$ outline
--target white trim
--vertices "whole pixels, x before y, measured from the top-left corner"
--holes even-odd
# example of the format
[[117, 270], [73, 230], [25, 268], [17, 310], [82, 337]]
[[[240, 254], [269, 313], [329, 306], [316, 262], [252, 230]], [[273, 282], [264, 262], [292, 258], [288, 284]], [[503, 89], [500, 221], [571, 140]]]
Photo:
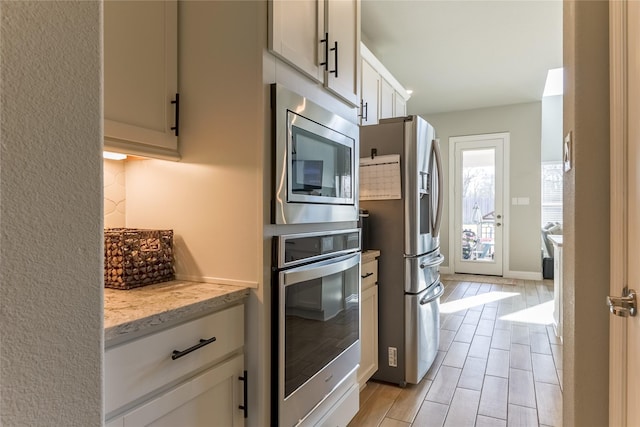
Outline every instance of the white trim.
[[[504, 275], [509, 266], [510, 204], [510, 132], [496, 133], [449, 137], [449, 186], [454, 186], [448, 189], [449, 196], [455, 191], [455, 144], [459, 142], [464, 142], [497, 139], [503, 139], [503, 175], [502, 179], [503, 191], [503, 197], [502, 204], [503, 216], [502, 220], [503, 234], [502, 250], [503, 254], [502, 261], [502, 274]], [[455, 239], [454, 235], [455, 225], [455, 220], [451, 220], [455, 211], [455, 201], [449, 197], [449, 264], [449, 269], [453, 274], [455, 271]]]
[[448, 266], [440, 266], [439, 269], [440, 274], [443, 275], [448, 275], [453, 274], [452, 271], [452, 269]]
[[[610, 224], [610, 295], [622, 295], [622, 289], [627, 280], [627, 241], [627, 219], [627, 172], [626, 157], [628, 140], [627, 129], [628, 118], [627, 103], [628, 90], [627, 81], [628, 31], [627, 26], [628, 18], [627, 1], [613, 1], [609, 3], [610, 91]], [[609, 426], [627, 426], [627, 386], [626, 382], [627, 348], [627, 319], [621, 319], [616, 316], [610, 316], [609, 367]]]
[[393, 87], [395, 91], [401, 95], [405, 102], [409, 100], [411, 96], [398, 80], [390, 73], [387, 69], [364, 44], [365, 43], [360, 42], [361, 58], [369, 63], [378, 73], [385, 80]]
[[504, 278], [519, 279], [528, 280], [532, 280], [536, 281], [543, 280], [543, 277], [541, 272], [517, 271], [506, 270], [502, 273]]
[[241, 287], [258, 288], [259, 286], [258, 282], [246, 281], [242, 280], [228, 279], [212, 277], [205, 277], [192, 275], [176, 274], [176, 280], [192, 281], [196, 282], [216, 284], [236, 286]]

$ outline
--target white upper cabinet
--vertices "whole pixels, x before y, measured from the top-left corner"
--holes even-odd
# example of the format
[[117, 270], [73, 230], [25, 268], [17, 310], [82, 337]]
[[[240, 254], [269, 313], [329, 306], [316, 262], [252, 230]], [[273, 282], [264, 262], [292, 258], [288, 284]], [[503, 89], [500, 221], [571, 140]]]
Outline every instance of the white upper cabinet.
[[381, 119], [395, 117], [394, 113], [395, 101], [395, 91], [393, 87], [386, 80], [382, 78], [381, 81], [381, 85], [380, 116]]
[[395, 92], [394, 97], [395, 106], [394, 109], [394, 113], [395, 117], [400, 117], [405, 116], [407, 115], [406, 108], [406, 100], [397, 92]]
[[270, 11], [271, 23], [269, 35], [269, 45], [271, 50], [301, 71], [319, 82], [324, 82], [324, 66], [320, 66], [319, 53], [323, 48], [318, 42], [324, 38], [324, 0], [289, 1], [275, 0], [270, 2]]
[[378, 123], [379, 87], [380, 89], [380, 78], [377, 72], [367, 61], [363, 60], [362, 63], [362, 67], [361, 90], [362, 98], [360, 106], [360, 125], [370, 125]]
[[270, 19], [269, 38], [269, 49], [279, 57], [316, 81], [322, 83], [327, 89], [353, 106], [358, 106], [358, 78], [360, 31], [360, 0], [271, 0], [269, 4]]
[[178, 146], [178, 117], [179, 105], [176, 101], [178, 89], [177, 68], [177, 1], [111, 1], [104, 1], [104, 121], [105, 149], [154, 157], [179, 159]]
[[358, 104], [358, 66], [360, 55], [359, 51], [360, 39], [360, 0], [326, 0], [326, 25], [328, 37], [328, 59], [328, 70], [326, 70], [325, 87], [355, 106]]
[[[362, 83], [361, 100], [361, 125], [366, 125], [377, 124], [380, 119], [407, 116], [406, 103], [410, 96], [405, 89], [364, 44], [361, 44], [361, 55], [362, 59], [361, 76]], [[374, 85], [377, 85], [375, 89], [376, 91], [374, 97]]]

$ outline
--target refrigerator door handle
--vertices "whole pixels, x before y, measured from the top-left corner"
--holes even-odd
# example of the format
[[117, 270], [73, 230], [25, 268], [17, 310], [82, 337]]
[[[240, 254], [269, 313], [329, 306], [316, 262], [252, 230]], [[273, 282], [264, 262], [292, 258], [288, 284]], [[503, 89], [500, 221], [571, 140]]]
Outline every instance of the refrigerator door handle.
[[437, 285], [439, 288], [435, 295], [427, 296], [420, 300], [420, 305], [425, 305], [430, 303], [441, 297], [444, 292], [444, 286], [441, 282]]
[[439, 140], [435, 138], [432, 142], [432, 151], [435, 156], [436, 165], [437, 173], [436, 175], [438, 184], [438, 192], [437, 209], [435, 217], [435, 220], [432, 225], [433, 227], [433, 237], [438, 237], [440, 229], [443, 205], [443, 191], [442, 168], [441, 151], [440, 153]]

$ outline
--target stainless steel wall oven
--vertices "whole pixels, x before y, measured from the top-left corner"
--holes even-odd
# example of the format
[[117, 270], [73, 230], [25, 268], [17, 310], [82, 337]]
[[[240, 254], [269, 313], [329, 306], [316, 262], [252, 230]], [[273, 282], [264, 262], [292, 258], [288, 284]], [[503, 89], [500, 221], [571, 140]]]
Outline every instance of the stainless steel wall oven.
[[274, 237], [274, 270], [272, 336], [272, 386], [272, 425], [293, 426], [299, 423], [352, 373], [357, 369], [360, 357], [360, 233], [358, 229], [351, 229], [286, 235]]
[[271, 90], [274, 142], [274, 190], [272, 214], [272, 222], [276, 224], [292, 224], [358, 221], [358, 145], [359, 135], [358, 126], [299, 95], [290, 91], [279, 85], [273, 84]]

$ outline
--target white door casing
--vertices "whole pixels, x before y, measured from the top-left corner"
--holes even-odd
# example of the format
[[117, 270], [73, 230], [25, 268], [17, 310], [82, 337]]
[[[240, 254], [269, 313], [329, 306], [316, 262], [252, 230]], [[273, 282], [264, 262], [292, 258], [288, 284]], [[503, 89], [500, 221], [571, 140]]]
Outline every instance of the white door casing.
[[[610, 296], [621, 296], [625, 287], [637, 290], [640, 286], [640, 266], [636, 260], [640, 249], [640, 187], [638, 183], [640, 176], [640, 2], [626, 1], [609, 2], [610, 20], [610, 68], [611, 182], [610, 202], [611, 208]], [[609, 425], [624, 426], [637, 425], [640, 415], [640, 384], [637, 380], [640, 376], [640, 316], [623, 318], [611, 315], [610, 320], [609, 416]]]
[[[452, 272], [494, 275], [502, 277], [504, 268], [508, 263], [508, 241], [509, 231], [508, 224], [509, 214], [508, 210], [509, 190], [508, 180], [509, 174], [509, 133], [487, 134], [449, 138], [449, 152], [450, 164], [449, 180], [454, 186], [451, 193], [453, 198], [449, 205], [453, 211], [453, 220], [449, 224], [450, 267]], [[495, 217], [494, 256], [492, 260], [480, 262], [469, 259], [465, 260], [462, 255], [462, 169], [462, 152], [477, 149], [495, 149]]]

